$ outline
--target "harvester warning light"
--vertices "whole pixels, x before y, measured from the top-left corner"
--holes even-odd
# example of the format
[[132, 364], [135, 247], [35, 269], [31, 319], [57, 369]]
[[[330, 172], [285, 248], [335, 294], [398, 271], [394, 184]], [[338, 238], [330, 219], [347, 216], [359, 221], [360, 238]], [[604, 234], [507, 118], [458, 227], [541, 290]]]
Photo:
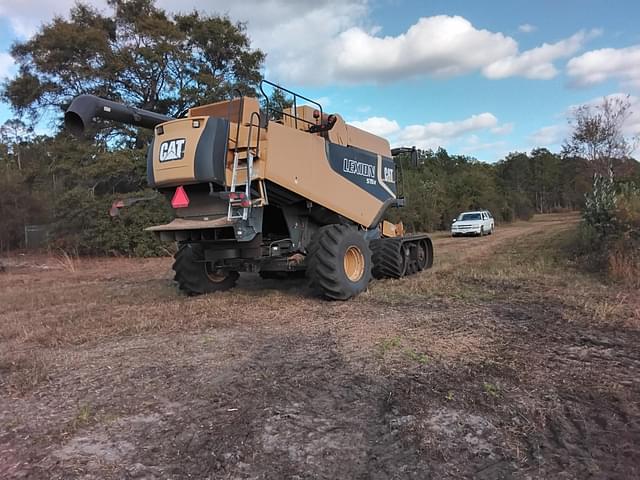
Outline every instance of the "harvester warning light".
[[180, 186], [176, 188], [174, 195], [172, 199], [171, 204], [173, 208], [184, 208], [188, 207], [189, 203], [189, 198], [183, 186]]

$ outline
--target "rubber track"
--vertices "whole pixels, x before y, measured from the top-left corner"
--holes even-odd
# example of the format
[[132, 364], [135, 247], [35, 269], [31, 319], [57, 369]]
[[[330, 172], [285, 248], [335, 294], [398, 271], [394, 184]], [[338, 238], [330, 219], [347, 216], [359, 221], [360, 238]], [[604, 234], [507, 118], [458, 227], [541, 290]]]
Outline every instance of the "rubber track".
[[384, 238], [375, 240], [370, 243], [372, 251], [373, 268], [372, 272], [375, 279], [390, 278], [398, 279], [404, 275], [401, 249], [402, 243], [402, 239], [398, 238]]

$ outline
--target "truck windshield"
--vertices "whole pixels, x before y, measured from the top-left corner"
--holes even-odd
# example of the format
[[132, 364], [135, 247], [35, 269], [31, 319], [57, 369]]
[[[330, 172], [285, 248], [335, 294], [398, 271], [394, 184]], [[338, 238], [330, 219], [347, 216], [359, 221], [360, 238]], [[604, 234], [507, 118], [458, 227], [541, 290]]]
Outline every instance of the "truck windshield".
[[459, 220], [463, 221], [480, 220], [481, 220], [481, 216], [480, 213], [466, 213], [461, 215]]

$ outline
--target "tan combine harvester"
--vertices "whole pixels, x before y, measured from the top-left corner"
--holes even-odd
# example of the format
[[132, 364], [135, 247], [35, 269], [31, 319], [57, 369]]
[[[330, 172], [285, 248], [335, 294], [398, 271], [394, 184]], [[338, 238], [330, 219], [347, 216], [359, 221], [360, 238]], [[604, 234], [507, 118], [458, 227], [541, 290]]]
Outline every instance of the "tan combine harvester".
[[341, 300], [350, 298], [366, 289], [371, 278], [399, 278], [431, 267], [433, 259], [432, 242], [426, 234], [404, 235], [404, 227], [382, 220], [389, 207], [404, 205], [397, 191], [396, 166], [387, 140], [346, 124], [339, 115], [326, 115], [319, 104], [269, 82], [264, 82], [293, 96], [293, 107], [278, 112], [267, 100], [264, 111], [256, 98], [245, 97], [192, 108], [186, 117], [176, 119], [86, 95], [76, 98], [65, 114], [65, 124], [73, 133], [80, 134], [95, 116], [152, 129], [156, 132], [147, 154], [148, 184], [170, 199], [176, 217], [171, 223], [147, 228], [164, 240], [177, 242], [179, 246], [173, 267], [179, 288], [190, 295], [224, 290], [234, 286], [241, 271], [258, 272], [264, 279], [306, 273], [315, 288], [327, 298]]

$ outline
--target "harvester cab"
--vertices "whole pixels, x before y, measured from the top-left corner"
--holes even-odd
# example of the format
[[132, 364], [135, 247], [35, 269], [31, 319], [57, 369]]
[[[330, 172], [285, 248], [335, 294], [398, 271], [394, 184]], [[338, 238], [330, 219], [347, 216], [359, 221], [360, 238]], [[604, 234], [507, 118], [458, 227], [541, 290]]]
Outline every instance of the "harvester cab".
[[[147, 228], [163, 240], [177, 242], [179, 246], [174, 265], [175, 279], [180, 289], [189, 294], [209, 293], [233, 287], [241, 272], [257, 272], [264, 278], [280, 278], [292, 275], [307, 275], [316, 290], [329, 299], [348, 299], [364, 290], [373, 276], [399, 278], [432, 266], [433, 250], [431, 241], [426, 234], [405, 235], [403, 226], [384, 221], [388, 208], [404, 204], [398, 193], [396, 164], [387, 140], [350, 125], [338, 114], [327, 115], [320, 104], [264, 80], [259, 88], [266, 99], [263, 110], [257, 98], [242, 96], [230, 100], [191, 108], [183, 118], [172, 118], [86, 95], [75, 98], [65, 115], [65, 124], [74, 134], [82, 133], [95, 116], [152, 129], [154, 136], [147, 153], [148, 184], [169, 199], [176, 217], [170, 223]], [[265, 85], [282, 91], [293, 98], [290, 108], [276, 109], [264, 91]]]

